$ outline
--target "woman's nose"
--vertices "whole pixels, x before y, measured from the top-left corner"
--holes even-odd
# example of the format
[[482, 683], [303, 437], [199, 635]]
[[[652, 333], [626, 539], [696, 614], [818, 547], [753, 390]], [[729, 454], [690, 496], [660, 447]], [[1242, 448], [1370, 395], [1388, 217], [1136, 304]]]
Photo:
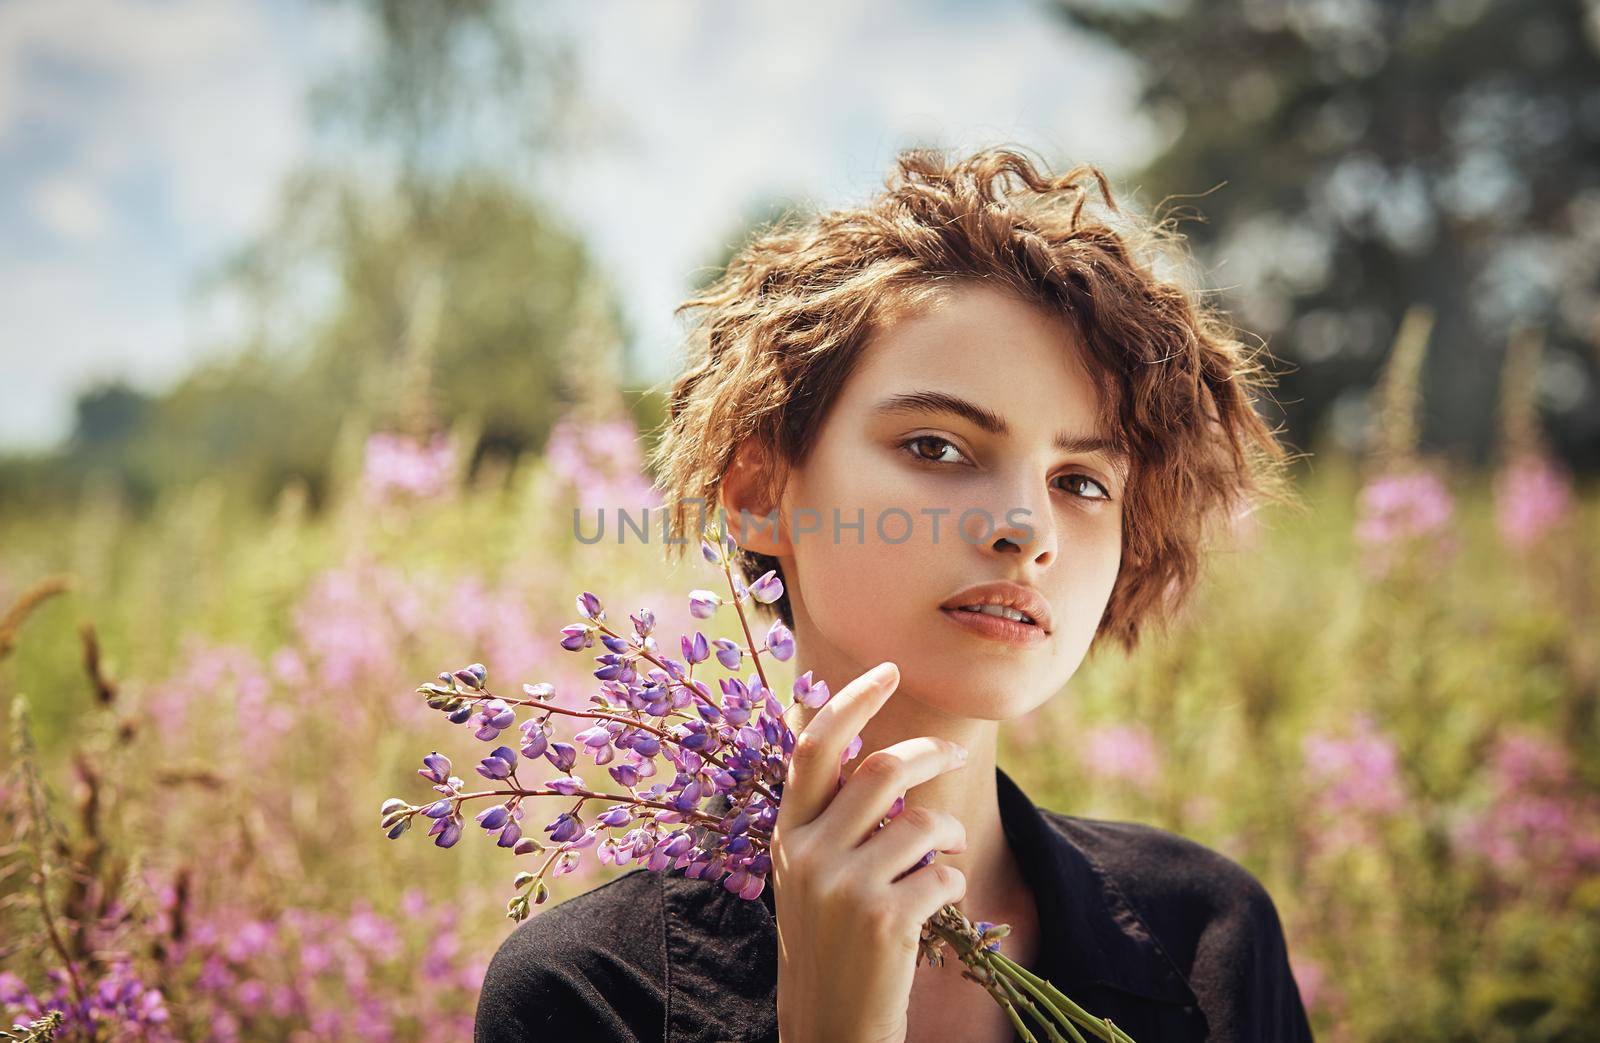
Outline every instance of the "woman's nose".
[[[973, 519], [965, 529], [968, 541], [987, 548], [990, 553], [1031, 556], [1038, 565], [1050, 564], [1055, 556], [1057, 535], [1048, 499], [1017, 493], [1013, 485], [1013, 494], [988, 511], [989, 517], [983, 520]], [[982, 532], [987, 524], [988, 533]]]

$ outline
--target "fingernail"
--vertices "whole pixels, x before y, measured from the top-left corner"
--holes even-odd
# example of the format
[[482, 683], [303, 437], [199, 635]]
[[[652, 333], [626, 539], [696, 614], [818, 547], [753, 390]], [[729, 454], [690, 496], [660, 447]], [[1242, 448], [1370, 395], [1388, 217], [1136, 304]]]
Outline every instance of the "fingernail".
[[968, 750], [963, 746], [956, 744], [955, 749], [957, 760], [964, 762], [968, 756]]
[[886, 684], [893, 674], [895, 668], [893, 663], [887, 661], [875, 667], [872, 672], [872, 680], [879, 685]]

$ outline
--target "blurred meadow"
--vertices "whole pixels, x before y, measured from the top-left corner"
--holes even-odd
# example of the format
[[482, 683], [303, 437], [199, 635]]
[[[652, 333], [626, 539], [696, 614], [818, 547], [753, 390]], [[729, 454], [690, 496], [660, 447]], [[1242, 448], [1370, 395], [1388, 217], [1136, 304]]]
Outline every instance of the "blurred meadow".
[[[484, 967], [507, 930], [512, 874], [544, 860], [499, 849], [474, 826], [448, 851], [415, 834], [387, 840], [377, 810], [386, 798], [429, 799], [415, 771], [431, 750], [466, 769], [489, 748], [427, 706], [416, 686], [476, 660], [500, 693], [545, 680], [574, 708], [595, 688], [590, 659], [558, 647], [579, 591], [595, 591], [616, 618], [648, 606], [669, 643], [697, 628], [685, 595], [718, 577], [696, 559], [668, 569], [658, 544], [575, 541], [572, 512], [655, 503], [644, 462], [673, 345], [638, 330], [628, 283], [586, 224], [548, 201], [529, 171], [581, 183], [583, 147], [608, 119], [576, 72], [587, 39], [643, 7], [603, 4], [560, 34], [490, 0], [459, 4], [329, 2], [364, 41], [309, 97], [325, 137], [283, 183], [273, 220], [203, 277], [247, 318], [231, 341], [164, 387], [101, 380], [75, 393], [68, 435], [0, 456], [0, 1022], [24, 1039], [467, 1040]], [[1099, 46], [1138, 72], [1129, 102], [1156, 136], [1110, 171], [1151, 200], [1184, 193], [1196, 258], [1242, 330], [1265, 341], [1285, 371], [1271, 409], [1295, 450], [1304, 511], [1264, 509], [1242, 518], [1186, 617], [1127, 657], [1100, 649], [1050, 704], [1004, 727], [1001, 763], [1040, 805], [1083, 816], [1149, 821], [1212, 846], [1257, 873], [1276, 901], [1319, 1040], [1600, 1041], [1600, 178], [1600, 8], [1591, 3], [1288, 4], [1239, 0], [1198, 10], [1058, 4], [997, 5], [995, 55], [1029, 17], [1060, 31], [1053, 47]], [[758, 185], [698, 245], [706, 271], [784, 205]], [[761, 26], [703, 6], [650, 17], [721, 52]], [[1096, 138], [1062, 132], [1070, 106], [1001, 133], [1072, 146], [1052, 163], [1096, 161]], [[931, 131], [886, 117], [878, 139], [839, 162], [881, 178], [893, 149]], [[919, 31], [975, 32], [959, 5], [889, 5]], [[556, 903], [615, 873], [590, 851], [549, 883]], [[845, 44], [884, 29], [826, 7]], [[49, 347], [4, 336], [4, 366]], [[793, 64], [828, 69], [826, 47]]]

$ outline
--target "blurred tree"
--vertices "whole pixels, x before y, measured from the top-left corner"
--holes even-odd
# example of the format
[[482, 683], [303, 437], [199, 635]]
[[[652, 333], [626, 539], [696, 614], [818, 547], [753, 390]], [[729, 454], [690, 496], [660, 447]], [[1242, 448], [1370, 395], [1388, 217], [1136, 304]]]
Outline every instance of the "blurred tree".
[[1429, 304], [1437, 318], [1425, 373], [1423, 444], [1485, 459], [1492, 440], [1497, 377], [1510, 330], [1519, 323], [1544, 327], [1549, 334], [1541, 401], [1555, 442], [1573, 462], [1600, 463], [1600, 7], [1582, 0], [1343, 0], [1231, 0], [1173, 5], [1047, 0], [1061, 16], [1116, 43], [1144, 64], [1144, 101], [1169, 129], [1171, 143], [1135, 180], [1156, 198], [1200, 193], [1206, 223], [1181, 225], [1242, 327], [1266, 338], [1273, 353], [1294, 367], [1277, 388], [1293, 440], [1302, 445], [1323, 429], [1364, 431], [1365, 401], [1401, 316], [1411, 303]]
[[71, 440], [80, 447], [100, 446], [126, 439], [141, 429], [147, 421], [151, 406], [151, 397], [120, 380], [95, 386], [79, 394], [75, 403], [76, 420]]
[[573, 232], [561, 226], [531, 188], [534, 163], [562, 134], [560, 113], [570, 96], [569, 49], [533, 21], [529, 9], [501, 0], [321, 0], [356, 14], [369, 45], [313, 90], [310, 102], [320, 133], [312, 158], [283, 184], [277, 222], [201, 278], [197, 295], [223, 299], [244, 319], [241, 338], [168, 392], [148, 399], [122, 386], [96, 389], [79, 400], [79, 431], [54, 466], [41, 470], [12, 460], [0, 468], [0, 499], [66, 499], [91, 471], [112, 471], [137, 507], [163, 488], [218, 474], [258, 504], [270, 504], [286, 479], [302, 477], [319, 503], [340, 431], [393, 427], [422, 432], [470, 416], [484, 443], [507, 455], [540, 444], [566, 404], [593, 385], [573, 378], [620, 337], [617, 303]]

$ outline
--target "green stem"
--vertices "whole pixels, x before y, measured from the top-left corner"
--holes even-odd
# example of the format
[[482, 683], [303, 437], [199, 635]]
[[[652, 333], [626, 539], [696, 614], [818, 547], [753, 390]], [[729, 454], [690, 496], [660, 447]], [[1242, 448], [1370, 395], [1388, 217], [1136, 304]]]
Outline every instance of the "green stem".
[[[1049, 1011], [1061, 1020], [1061, 1025], [1070, 1033], [1074, 1043], [1088, 1043], [1073, 1024], [1070, 1017], [1051, 1001], [1051, 999], [1036, 986], [1024, 979], [1019, 978], [1014, 982], [1010, 980], [1013, 976], [1002, 964], [999, 977], [1009, 987], [1016, 990], [1020, 983], [1021, 988], [1036, 995]], [[1024, 996], [1024, 1000], [1036, 1018], [1047, 1026], [1054, 1036], [1060, 1037], [1050, 1024]]]
[[[1013, 1024], [1018, 1034], [1025, 1043], [1038, 1043], [1037, 1039], [1023, 1023], [1014, 1004], [1010, 1003], [1002, 1003], [1002, 1007]], [[1052, 1031], [1053, 1043], [1064, 1043], [1059, 1035]], [[1014, 994], [1014, 987], [1009, 987], [1002, 981], [1001, 986]]]
[[1093, 1016], [1049, 983], [997, 950], [994, 955], [1005, 968], [1021, 981], [1038, 990], [1046, 1000], [1063, 1013], [1095, 1031], [1096, 1035], [1116, 1043], [1134, 1043], [1131, 1036], [1114, 1024]]
[[[1012, 998], [1014, 1002], [1022, 1006], [1039, 1024], [1043, 1025], [1053, 1043], [1067, 1043], [1066, 1038], [1062, 1036], [1051, 1019], [1042, 1015], [1030, 999], [1006, 975], [997, 974], [996, 979]], [[1087, 1043], [1069, 1022], [1065, 1026], [1073, 1036], [1075, 1043]]]

